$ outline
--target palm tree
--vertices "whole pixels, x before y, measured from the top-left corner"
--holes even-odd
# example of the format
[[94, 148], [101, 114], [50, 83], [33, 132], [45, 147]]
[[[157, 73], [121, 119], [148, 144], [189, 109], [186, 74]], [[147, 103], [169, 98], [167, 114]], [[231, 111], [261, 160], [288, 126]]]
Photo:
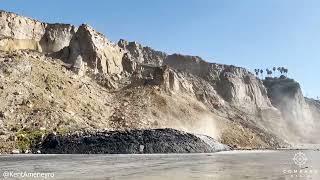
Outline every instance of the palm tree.
[[268, 70], [270, 71], [268, 73], [271, 78], [272, 76], [272, 70]]
[[272, 77], [272, 70], [266, 69], [267, 73], [268, 76], [271, 77]]
[[277, 67], [273, 67], [274, 76], [275, 76], [276, 68]]
[[263, 80], [263, 72], [265, 72], [261, 69], [260, 72]]
[[261, 70], [258, 69], [254, 69], [256, 76], [258, 76], [259, 75], [259, 71]]
[[278, 67], [277, 70], [281, 73], [279, 74], [283, 74], [280, 72], [282, 72], [281, 67]]
[[288, 69], [286, 68], [284, 68], [284, 72], [286, 75], [287, 77]]
[[282, 76], [283, 72], [284, 74], [284, 69], [286, 68], [282, 67], [279, 67], [279, 70]]

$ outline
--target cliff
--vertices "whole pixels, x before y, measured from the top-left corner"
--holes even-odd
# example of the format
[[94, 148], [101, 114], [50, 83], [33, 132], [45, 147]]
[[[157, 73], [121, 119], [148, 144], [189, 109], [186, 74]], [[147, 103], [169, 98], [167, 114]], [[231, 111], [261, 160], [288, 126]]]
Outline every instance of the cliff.
[[0, 11], [0, 38], [1, 36], [0, 45], [0, 50], [10, 50], [29, 49], [47, 53], [52, 52], [58, 51], [67, 46], [68, 46], [72, 36], [74, 35], [76, 30], [74, 26], [67, 24], [52, 24], [44, 23], [12, 13], [9, 13], [4, 11]]
[[[293, 132], [298, 132], [297, 137], [301, 135], [299, 127], [300, 123], [287, 124], [287, 119], [291, 118], [290, 110], [299, 111], [299, 107], [304, 107], [303, 97], [299, 86], [292, 87], [287, 84], [285, 88], [279, 87], [279, 81], [263, 82], [244, 68], [207, 62], [199, 57], [176, 54], [171, 55], [145, 47], [136, 42], [128, 42], [122, 39], [117, 43], [110, 42], [106, 37], [89, 26], [84, 24], [79, 27], [65, 24], [48, 24], [7, 12], [0, 11], [0, 97], [2, 104], [0, 106], [1, 138], [5, 141], [1, 146], [11, 148], [26, 148], [31, 146], [36, 133], [38, 138], [52, 132], [64, 133], [82, 130], [121, 130], [164, 128], [172, 128], [198, 134], [204, 134], [213, 137], [223, 143], [240, 148], [275, 148], [285, 146], [292, 142], [299, 142], [310, 137], [301, 136], [298, 140], [292, 137]], [[280, 98], [288, 97], [300, 106], [290, 106]], [[278, 89], [283, 90], [284, 96], [275, 93]], [[313, 111], [317, 111], [318, 106], [314, 106]]]
[[313, 101], [310, 100], [306, 101], [301, 90], [299, 83], [291, 79], [282, 76], [279, 78], [265, 78], [264, 83], [268, 90], [268, 95], [272, 103], [275, 107], [281, 111], [283, 119], [280, 123], [282, 123], [282, 129], [287, 131], [286, 136], [287, 139], [290, 139], [291, 142], [302, 143], [316, 143], [319, 141], [314, 137], [318, 137], [317, 128], [318, 124], [317, 119], [317, 111], [319, 107], [312, 103]]

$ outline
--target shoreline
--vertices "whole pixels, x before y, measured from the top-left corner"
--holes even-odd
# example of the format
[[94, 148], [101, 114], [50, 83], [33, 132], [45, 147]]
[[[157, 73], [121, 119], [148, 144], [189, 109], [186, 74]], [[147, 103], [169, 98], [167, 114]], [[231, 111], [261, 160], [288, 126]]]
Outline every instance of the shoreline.
[[54, 154], [36, 153], [16, 153], [18, 154], [11, 153], [6, 153], [0, 154], [0, 157], [17, 155], [20, 156], [25, 156], [23, 155], [30, 156], [46, 156], [65, 155], [97, 155], [101, 156], [106, 155], [116, 155], [114, 156], [129, 155], [135, 156], [154, 155], [210, 155], [218, 153], [218, 154], [231, 153], [249, 153], [262, 152], [260, 153], [269, 152], [273, 152], [292, 151], [315, 151], [313, 152], [319, 151], [320, 153], [320, 149], [287, 149], [281, 148], [283, 149], [242, 149], [224, 150], [212, 152], [184, 153], [133, 153], [129, 154], [121, 153], [107, 153], [103, 154], [99, 153], [72, 153], [58, 153]]

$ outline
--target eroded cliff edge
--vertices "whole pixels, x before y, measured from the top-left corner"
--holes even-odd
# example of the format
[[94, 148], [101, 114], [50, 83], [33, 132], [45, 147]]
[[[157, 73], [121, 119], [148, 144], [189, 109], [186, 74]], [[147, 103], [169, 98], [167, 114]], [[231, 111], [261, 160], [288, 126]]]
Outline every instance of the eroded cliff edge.
[[[275, 148], [285, 146], [301, 139], [288, 138], [292, 128], [285, 123], [287, 117], [281, 107], [274, 103], [270, 93], [270, 88], [246, 69], [238, 67], [207, 62], [199, 57], [176, 54], [171, 55], [145, 47], [136, 42], [128, 42], [122, 39], [117, 43], [110, 42], [106, 37], [89, 26], [84, 24], [78, 27], [66, 24], [47, 24], [11, 13], [0, 11], [0, 98], [2, 103], [0, 107], [1, 137], [4, 142], [3, 147], [27, 148], [32, 142], [34, 138], [44, 138], [49, 132], [57, 132], [61, 134], [83, 129], [126, 130], [130, 129], [171, 128], [209, 135], [230, 146], [242, 148]], [[297, 101], [302, 100], [299, 94]]]

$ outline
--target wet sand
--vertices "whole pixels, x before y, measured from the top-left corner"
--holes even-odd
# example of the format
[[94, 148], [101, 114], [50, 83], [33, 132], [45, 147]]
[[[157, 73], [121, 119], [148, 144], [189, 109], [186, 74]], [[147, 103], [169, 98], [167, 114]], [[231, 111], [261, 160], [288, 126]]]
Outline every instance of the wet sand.
[[282, 150], [278, 151], [233, 151], [204, 154], [163, 154], [115, 155], [0, 155], [1, 178], [12, 179], [43, 179], [45, 178], [29, 178], [16, 176], [11, 178], [13, 172], [17, 173], [22, 172], [53, 173], [45, 179], [122, 179], [138, 180], [163, 179], [183, 179], [187, 180], [196, 179], [276, 179], [320, 179], [320, 151], [307, 150], [302, 151], [307, 159], [306, 163], [300, 168], [293, 160], [295, 154], [301, 151], [293, 150]]

